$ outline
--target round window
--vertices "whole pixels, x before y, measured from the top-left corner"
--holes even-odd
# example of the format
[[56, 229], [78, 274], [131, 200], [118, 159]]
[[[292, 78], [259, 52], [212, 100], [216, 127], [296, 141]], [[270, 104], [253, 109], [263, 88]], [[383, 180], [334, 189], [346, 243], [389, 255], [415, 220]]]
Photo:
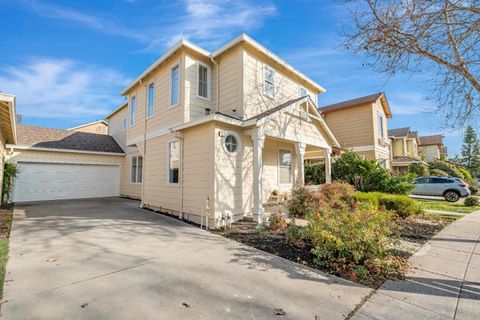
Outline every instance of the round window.
[[223, 146], [226, 153], [230, 155], [236, 155], [238, 152], [240, 146], [240, 140], [239, 136], [235, 133], [231, 132], [229, 132], [225, 134], [223, 142]]

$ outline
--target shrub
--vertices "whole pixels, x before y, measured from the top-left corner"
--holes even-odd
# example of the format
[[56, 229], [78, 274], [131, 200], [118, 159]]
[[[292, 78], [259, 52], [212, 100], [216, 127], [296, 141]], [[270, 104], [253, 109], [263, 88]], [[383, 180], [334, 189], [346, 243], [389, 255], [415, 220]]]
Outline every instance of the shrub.
[[309, 212], [317, 209], [317, 207], [314, 203], [314, 198], [312, 192], [307, 189], [303, 187], [301, 187], [293, 190], [290, 198], [287, 203], [289, 214], [294, 217], [302, 217]]
[[280, 214], [272, 214], [270, 217], [268, 229], [269, 227], [269, 230], [275, 232], [279, 232], [283, 231], [287, 228], [288, 224], [284, 216]]
[[463, 175], [465, 180], [472, 180], [472, 176], [470, 172], [466, 169], [462, 167], [457, 167], [457, 170]]
[[414, 200], [407, 196], [401, 195], [382, 194], [379, 199], [379, 203], [380, 207], [386, 210], [390, 210], [395, 212], [400, 218], [405, 218], [409, 216], [417, 214], [422, 213], [422, 209]]
[[286, 231], [286, 236], [287, 242], [296, 246], [303, 246], [304, 244], [304, 239], [305, 235], [302, 228], [299, 227], [294, 224], [289, 224]]
[[465, 179], [465, 183], [466, 181], [469, 186], [470, 187], [468, 187], [472, 194], [473, 195], [477, 194], [479, 190], [479, 188], [477, 184], [476, 180], [472, 179]]
[[365, 209], [376, 210], [380, 209], [393, 211], [398, 217], [405, 218], [412, 215], [422, 213], [422, 209], [420, 205], [408, 196], [402, 195], [396, 195], [376, 192], [372, 192], [368, 193], [356, 192], [353, 197], [357, 202], [357, 207]]
[[358, 154], [351, 152], [343, 153], [333, 164], [332, 169], [332, 178], [337, 181], [343, 181], [355, 186], [357, 190], [366, 192], [371, 191], [377, 191], [393, 193], [407, 194], [414, 186], [407, 181], [410, 177], [393, 177], [387, 170], [383, 168], [375, 161], [361, 158]]
[[3, 173], [2, 190], [1, 195], [1, 199], [0, 203], [9, 203], [10, 201], [13, 185], [14, 180], [17, 175], [18, 171], [18, 169], [17, 165], [9, 162], [5, 162], [4, 164]]
[[429, 164], [429, 166], [430, 170], [437, 169], [443, 171], [449, 175], [449, 176], [456, 177], [461, 179], [465, 179], [462, 173], [453, 165], [444, 161], [438, 160], [435, 161]]
[[472, 197], [467, 197], [464, 202], [465, 206], [476, 206], [480, 205], [480, 202], [478, 198], [474, 197], [470, 196]]
[[333, 183], [325, 184], [317, 191], [313, 193], [313, 197], [318, 204], [317, 208], [323, 208], [338, 209], [351, 208], [352, 202], [352, 197], [355, 192], [354, 187], [347, 183], [341, 182], [335, 182]]
[[306, 234], [313, 246], [312, 252], [316, 257], [315, 262], [320, 265], [324, 266], [328, 266], [337, 270], [351, 268], [356, 265], [362, 265], [369, 260], [380, 259], [386, 257], [389, 241], [388, 237], [391, 233], [392, 221], [389, 212], [371, 212], [362, 210], [348, 211], [350, 210], [332, 211], [326, 211], [311, 213], [308, 218], [308, 224], [306, 228]]
[[304, 171], [305, 173], [305, 183], [308, 184], [321, 184], [325, 183], [325, 166], [322, 162], [317, 164], [305, 165]]
[[417, 176], [427, 176], [431, 173], [429, 173], [429, 169], [427, 165], [423, 163], [413, 163], [411, 164], [410, 164], [408, 169], [409, 173], [412, 173], [416, 175]]
[[430, 171], [430, 175], [435, 176], [440, 176], [447, 177], [448, 175], [447, 173], [439, 169], [433, 169]]

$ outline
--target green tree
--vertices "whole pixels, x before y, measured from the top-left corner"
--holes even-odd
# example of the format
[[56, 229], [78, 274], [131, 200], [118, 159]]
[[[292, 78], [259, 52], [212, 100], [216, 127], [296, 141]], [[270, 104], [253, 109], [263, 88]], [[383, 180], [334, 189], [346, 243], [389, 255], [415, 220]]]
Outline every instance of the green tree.
[[479, 167], [480, 161], [480, 151], [479, 142], [475, 131], [472, 126], [469, 125], [466, 129], [464, 139], [464, 141], [461, 152], [462, 156], [462, 163], [472, 172], [477, 172]]

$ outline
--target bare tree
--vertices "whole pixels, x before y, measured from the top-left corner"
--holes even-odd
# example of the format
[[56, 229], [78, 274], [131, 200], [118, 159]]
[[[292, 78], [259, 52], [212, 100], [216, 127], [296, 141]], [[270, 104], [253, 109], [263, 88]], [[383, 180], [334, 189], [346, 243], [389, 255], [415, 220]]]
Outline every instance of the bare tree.
[[354, 52], [366, 54], [367, 63], [385, 73], [392, 74], [399, 72], [412, 72], [425, 71], [429, 74], [433, 74], [432, 84], [439, 111], [445, 118], [446, 125], [457, 126], [476, 121], [480, 113], [480, 9], [478, 0], [355, 0], [354, 29], [346, 33], [345, 46]]

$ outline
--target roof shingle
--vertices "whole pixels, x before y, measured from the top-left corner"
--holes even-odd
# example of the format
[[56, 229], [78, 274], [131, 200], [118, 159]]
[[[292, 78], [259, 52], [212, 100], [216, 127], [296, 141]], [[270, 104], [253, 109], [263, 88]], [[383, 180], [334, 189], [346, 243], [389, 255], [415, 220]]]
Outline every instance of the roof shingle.
[[27, 146], [47, 148], [86, 151], [99, 152], [120, 153], [124, 152], [114, 139], [108, 135], [64, 130], [27, 125], [21, 125], [19, 124], [17, 128], [18, 138], [18, 144]]
[[[383, 96], [384, 96], [384, 93], [376, 93], [374, 94], [357, 98], [337, 103], [318, 108], [323, 113], [327, 113], [331, 112], [364, 105], [371, 103], [373, 103]], [[388, 117], [391, 116], [390, 110], [388, 106], [384, 109]]]
[[410, 127], [406, 127], [404, 128], [400, 128], [392, 129], [388, 130], [388, 136], [399, 137], [406, 137], [409, 135], [410, 131]]
[[443, 145], [443, 135], [432, 135], [428, 136], [421, 136], [420, 139], [420, 145]]

